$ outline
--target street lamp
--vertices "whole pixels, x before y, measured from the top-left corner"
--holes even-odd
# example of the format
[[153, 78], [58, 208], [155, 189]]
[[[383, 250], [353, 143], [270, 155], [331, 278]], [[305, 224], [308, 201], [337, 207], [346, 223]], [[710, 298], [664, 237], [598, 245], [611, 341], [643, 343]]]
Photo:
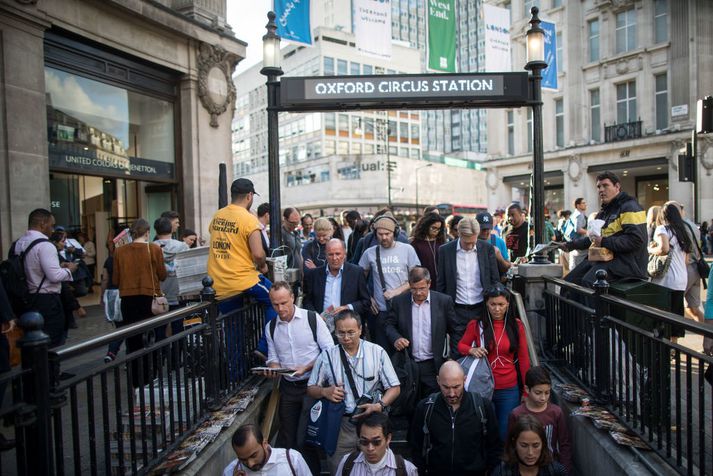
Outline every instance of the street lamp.
[[418, 172], [422, 169], [430, 167], [434, 164], [432, 163], [428, 163], [428, 164], [418, 167], [415, 169], [416, 181], [416, 215], [418, 218], [420, 211], [419, 213], [420, 208], [419, 201], [419, 177]]
[[[532, 202], [534, 211], [530, 209], [530, 216], [534, 218], [535, 239], [536, 243], [545, 243], [544, 208], [544, 164], [542, 110], [542, 94], [541, 90], [542, 70], [547, 67], [544, 54], [545, 38], [545, 31], [539, 26], [541, 22], [538, 16], [539, 11], [538, 7], [531, 7], [530, 29], [526, 32], [527, 50], [527, 63], [524, 68], [532, 72], [529, 78], [531, 86], [531, 99], [530, 103], [533, 113], [533, 186], [531, 192], [534, 198]], [[546, 255], [535, 256], [535, 263], [547, 262]]]
[[268, 140], [268, 172], [270, 215], [270, 246], [273, 251], [281, 246], [281, 214], [280, 191], [279, 154], [279, 133], [278, 128], [279, 94], [280, 84], [277, 78], [283, 74], [281, 67], [280, 38], [276, 33], [277, 27], [275, 22], [276, 14], [271, 11], [267, 13], [268, 21], [266, 28], [267, 32], [263, 37], [263, 67], [260, 72], [267, 77], [267, 118]]

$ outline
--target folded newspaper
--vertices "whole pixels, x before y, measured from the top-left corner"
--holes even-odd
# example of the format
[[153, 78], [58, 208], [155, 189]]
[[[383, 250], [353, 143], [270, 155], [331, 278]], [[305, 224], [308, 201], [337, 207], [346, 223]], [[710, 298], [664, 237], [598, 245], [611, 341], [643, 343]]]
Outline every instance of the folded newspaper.
[[292, 376], [296, 373], [296, 369], [280, 368], [275, 368], [263, 366], [261, 367], [255, 367], [251, 368], [251, 373], [259, 373], [269, 371], [280, 374], [288, 376]]

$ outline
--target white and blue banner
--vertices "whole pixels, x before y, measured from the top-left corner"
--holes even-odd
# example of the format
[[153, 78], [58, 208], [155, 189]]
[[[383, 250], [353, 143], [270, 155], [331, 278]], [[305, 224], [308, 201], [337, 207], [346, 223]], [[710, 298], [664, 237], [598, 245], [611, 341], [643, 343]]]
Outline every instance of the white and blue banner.
[[312, 45], [312, 40], [310, 20], [310, 0], [273, 0], [273, 10], [276, 14], [277, 34], [284, 40], [310, 46]]
[[356, 48], [360, 53], [368, 56], [390, 61], [392, 53], [392, 42], [391, 33], [392, 29], [391, 18], [391, 0], [353, 0], [353, 20]]
[[558, 89], [557, 80], [557, 57], [556, 52], [557, 48], [556, 41], [556, 27], [555, 23], [546, 21], [541, 21], [540, 27], [545, 31], [544, 59], [548, 66], [543, 71], [542, 88], [551, 89]]
[[510, 10], [487, 4], [482, 4], [482, 14], [485, 26], [485, 71], [490, 72], [508, 72], [512, 70], [511, 65]]

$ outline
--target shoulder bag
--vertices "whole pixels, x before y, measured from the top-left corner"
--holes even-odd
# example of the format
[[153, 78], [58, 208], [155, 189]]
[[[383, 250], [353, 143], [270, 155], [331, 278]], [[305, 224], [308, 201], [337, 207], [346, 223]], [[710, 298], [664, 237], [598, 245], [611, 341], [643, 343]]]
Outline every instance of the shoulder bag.
[[[470, 355], [468, 355], [457, 360], [466, 375], [465, 385], [464, 386], [466, 391], [478, 394], [484, 399], [491, 400], [494, 392], [494, 378], [487, 357], [480, 358], [476, 358]], [[484, 347], [483, 327], [481, 322], [479, 322], [480, 330], [480, 347]], [[474, 341], [472, 347], [478, 347]]]
[[387, 311], [391, 309], [391, 300], [386, 299], [385, 294], [387, 290], [381, 261], [380, 245], [377, 243], [375, 253], [377, 267], [377, 271], [379, 276], [379, 281], [381, 286], [382, 292], [382, 296], [384, 296], [384, 301], [386, 305]]
[[697, 271], [703, 282], [705, 288], [707, 289], [706, 280], [708, 278], [710, 271], [710, 266], [705, 260], [705, 258], [698, 241], [695, 237], [694, 231], [693, 230], [689, 223], [685, 222], [688, 227], [691, 231], [691, 236], [692, 240], [697, 248], [699, 253], [699, 257], [695, 264]]
[[151, 305], [151, 310], [153, 315], [157, 315], [165, 313], [169, 311], [169, 305], [166, 297], [160, 291], [158, 295], [155, 292], [155, 286], [154, 273], [152, 261], [152, 255], [150, 249], [150, 243], [147, 243], [147, 249], [149, 256], [150, 271], [152, 283], [152, 289], [153, 297]]
[[[310, 446], [321, 448], [330, 456], [334, 454], [336, 450], [338, 438], [341, 427], [341, 420], [345, 412], [346, 407], [344, 400], [338, 403], [334, 403], [326, 398], [320, 398], [310, 407], [304, 442]], [[334, 385], [338, 384], [335, 374], [329, 351], [325, 351], [333, 378]]]
[[663, 255], [649, 254], [648, 262], [647, 267], [647, 271], [650, 277], [654, 279], [661, 278], [665, 276], [670, 266], [672, 255], [670, 249], [668, 254]]

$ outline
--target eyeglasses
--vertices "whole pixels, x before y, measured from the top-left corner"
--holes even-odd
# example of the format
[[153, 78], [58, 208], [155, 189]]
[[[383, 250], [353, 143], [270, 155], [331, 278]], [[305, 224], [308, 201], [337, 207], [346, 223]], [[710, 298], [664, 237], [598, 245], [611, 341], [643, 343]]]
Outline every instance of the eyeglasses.
[[381, 446], [384, 440], [381, 438], [368, 439], [364, 438], [360, 438], [358, 441], [358, 445], [362, 447], [366, 447], [370, 446], [377, 447]]
[[343, 338], [347, 337], [352, 338], [356, 336], [357, 335], [357, 331], [350, 331], [346, 332], [336, 332], [336, 336], [339, 338]]

